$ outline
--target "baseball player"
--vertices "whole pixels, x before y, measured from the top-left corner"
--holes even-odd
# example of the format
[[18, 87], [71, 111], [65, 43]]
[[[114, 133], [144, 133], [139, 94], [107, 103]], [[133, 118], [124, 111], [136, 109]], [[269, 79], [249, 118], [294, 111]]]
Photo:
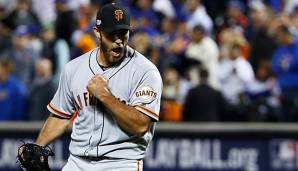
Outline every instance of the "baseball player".
[[70, 146], [69, 145], [70, 155], [68, 161], [62, 170], [65, 171], [75, 171], [84, 170], [88, 171], [111, 170], [118, 170], [133, 171], [142, 170], [142, 159], [144, 158], [147, 147], [152, 138], [156, 122], [159, 118], [159, 114], [162, 85], [161, 77], [156, 67], [148, 60], [144, 56], [127, 45], [130, 31], [130, 15], [126, 10], [113, 3], [103, 6], [97, 14], [94, 32], [100, 43], [99, 47], [67, 63], [61, 76], [59, 86], [55, 95], [47, 107], [52, 114], [47, 119], [36, 141], [39, 146], [45, 146], [51, 143], [62, 134], [71, 122], [70, 121], [76, 114], [76, 117], [73, 122]]

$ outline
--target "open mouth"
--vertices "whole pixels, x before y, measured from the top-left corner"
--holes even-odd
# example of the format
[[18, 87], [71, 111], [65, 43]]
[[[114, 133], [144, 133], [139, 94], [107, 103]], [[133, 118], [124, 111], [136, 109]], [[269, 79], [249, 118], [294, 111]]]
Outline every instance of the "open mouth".
[[111, 51], [113, 56], [118, 57], [119, 57], [122, 51], [122, 48], [120, 47], [116, 47], [118, 48], [113, 48], [112, 51]]

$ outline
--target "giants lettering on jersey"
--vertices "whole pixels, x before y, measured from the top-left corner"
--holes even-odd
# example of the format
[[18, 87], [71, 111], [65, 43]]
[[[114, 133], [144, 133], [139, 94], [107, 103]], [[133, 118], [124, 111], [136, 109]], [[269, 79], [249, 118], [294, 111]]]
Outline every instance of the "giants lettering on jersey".
[[77, 111], [81, 111], [83, 107], [86, 107], [90, 105], [94, 105], [98, 102], [96, 102], [97, 100], [96, 98], [87, 92], [82, 93], [84, 94], [78, 94], [75, 98], [75, 106]]
[[[98, 99], [90, 94], [91, 93], [85, 92], [82, 94], [78, 94], [75, 99], [75, 107], [77, 112], [78, 110], [78, 112], [82, 110], [82, 108], [89, 106], [99, 105], [100, 103]], [[127, 104], [127, 102], [123, 100], [119, 99], [121, 98], [116, 98], [120, 101], [125, 104]]]
[[148, 86], [143, 86], [145, 87], [141, 87], [140, 90], [139, 89], [136, 93], [136, 97], [143, 98], [141, 99], [145, 100], [149, 102], [152, 102], [155, 98], [156, 100], [157, 94], [153, 89], [154, 88], [152, 88]]

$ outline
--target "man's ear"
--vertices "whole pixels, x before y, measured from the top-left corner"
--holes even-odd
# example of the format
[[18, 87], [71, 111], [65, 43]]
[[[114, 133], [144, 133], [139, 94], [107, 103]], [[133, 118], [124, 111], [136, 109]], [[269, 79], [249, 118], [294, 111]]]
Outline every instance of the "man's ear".
[[98, 39], [99, 38], [101, 37], [100, 31], [98, 27], [94, 26], [93, 29], [94, 33]]

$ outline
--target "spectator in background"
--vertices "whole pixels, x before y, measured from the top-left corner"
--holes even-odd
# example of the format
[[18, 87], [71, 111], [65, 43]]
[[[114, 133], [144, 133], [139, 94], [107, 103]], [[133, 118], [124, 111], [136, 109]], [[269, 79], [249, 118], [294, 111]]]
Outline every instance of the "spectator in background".
[[30, 34], [29, 27], [24, 25], [22, 25], [17, 27], [13, 34], [13, 46], [8, 49], [0, 55], [2, 57], [9, 57], [12, 61], [15, 67], [14, 73], [13, 74], [28, 88], [33, 79], [34, 75], [35, 62], [39, 57], [37, 53], [29, 46], [30, 44]]
[[220, 58], [220, 60], [224, 58], [229, 58], [231, 49], [234, 44], [238, 44], [240, 46], [240, 50], [241, 56], [245, 58], [245, 59], [249, 59], [250, 53], [250, 45], [249, 43], [244, 36], [243, 31], [241, 28], [237, 27], [235, 28], [230, 27], [223, 29], [219, 34], [218, 41], [219, 39]]
[[37, 16], [32, 10], [31, 5], [31, 1], [29, 0], [18, 0], [17, 3], [16, 9], [12, 11], [7, 17], [10, 23], [10, 27], [15, 30], [18, 26], [22, 25], [33, 26], [40, 28], [41, 28], [41, 25], [39, 20]]
[[24, 120], [26, 117], [27, 112], [26, 105], [26, 90], [24, 85], [18, 80], [13, 76], [11, 75], [13, 71], [13, 66], [12, 61], [6, 58], [1, 58], [0, 61], [0, 120], [3, 121]]
[[[189, 37], [186, 25], [186, 21], [182, 20], [180, 21], [168, 20], [163, 23], [163, 30], [162, 28], [163, 34], [163, 38], [161, 42], [165, 41], [165, 43], [160, 43], [158, 44], [162, 44], [160, 53], [159, 70], [163, 73], [164, 70], [170, 65], [174, 65], [179, 73], [181, 73], [181, 75], [184, 75], [186, 71], [185, 51], [190, 41], [190, 37]], [[169, 28], [172, 27], [172, 29]]]
[[297, 31], [298, 29], [298, 4], [297, 4], [291, 13], [290, 16], [292, 27], [294, 27]]
[[188, 12], [189, 12], [189, 16], [187, 20], [187, 27], [189, 30], [189, 31], [193, 30], [194, 27], [198, 25], [201, 25], [204, 29], [207, 35], [209, 35], [212, 33], [213, 27], [213, 22], [210, 17], [207, 13], [205, 8], [201, 1], [202, 0], [188, 0], [185, 2], [185, 6]]
[[1, 41], [0, 46], [0, 54], [4, 52], [6, 49], [10, 48], [12, 44], [12, 40], [11, 31], [8, 25], [8, 23], [7, 19], [0, 19], [0, 43]]
[[1, 21], [6, 18], [6, 11], [4, 6], [0, 4], [0, 19]]
[[45, 120], [48, 116], [48, 111], [46, 107], [49, 102], [55, 93], [56, 89], [56, 85], [54, 83], [53, 85], [52, 76], [52, 64], [50, 60], [45, 58], [38, 60], [36, 65], [35, 72], [35, 78], [29, 90], [29, 106], [28, 119], [32, 121], [33, 120]]
[[41, 54], [42, 46], [42, 42], [40, 34], [41, 34], [41, 30], [40, 29], [42, 28], [33, 27], [29, 27], [29, 40], [28, 49], [32, 49], [39, 57]]
[[78, 26], [78, 22], [77, 17], [75, 12], [69, 8], [67, 4], [68, 0], [55, 0], [56, 11], [57, 13], [57, 17], [55, 21], [55, 32], [58, 39], [63, 39], [67, 42], [70, 47], [72, 47], [71, 39], [72, 33], [76, 30]]
[[269, 61], [263, 61], [259, 63], [255, 73], [255, 81], [250, 84], [247, 91], [247, 97], [249, 101], [249, 106], [247, 111], [251, 117], [250, 116], [250, 121], [279, 121], [282, 119], [280, 111], [280, 90], [278, 84], [276, 80], [273, 76], [270, 68], [271, 64]]
[[215, 89], [210, 86], [208, 82], [208, 71], [205, 69], [200, 69], [199, 75], [200, 83], [199, 85], [189, 90], [187, 94], [185, 102], [183, 108], [183, 120], [186, 121], [220, 121], [220, 117], [225, 111], [224, 106], [225, 104], [224, 99], [221, 93]]
[[70, 49], [66, 41], [63, 39], [56, 37], [55, 29], [51, 26], [53, 25], [49, 25], [44, 27], [42, 34], [43, 45], [42, 52], [42, 57], [48, 58], [53, 66], [53, 81], [54, 85], [58, 86], [59, 78], [64, 66], [70, 59]]
[[99, 1], [94, 1], [94, 0], [87, 4], [85, 5], [80, 8], [78, 16], [78, 29], [85, 30], [87, 30], [91, 25], [94, 26], [94, 18], [96, 15], [97, 11], [100, 7]]
[[173, 39], [175, 36], [177, 30], [176, 30], [178, 25], [175, 19], [170, 18], [168, 17], [164, 17], [161, 21], [161, 25], [160, 29], [161, 33], [160, 34], [156, 39], [154, 43], [156, 43], [157, 46], [161, 47], [161, 50], [165, 50], [163, 49], [166, 48]]
[[[258, 70], [260, 64], [263, 63], [270, 63], [272, 55], [276, 47], [276, 42], [270, 34], [269, 36], [268, 27], [270, 27], [270, 21], [272, 20], [272, 16], [269, 13], [267, 8], [262, 2], [258, 0], [254, 0], [249, 3], [249, 13], [251, 21], [251, 22], [247, 29], [246, 30], [246, 35], [251, 44], [251, 53], [249, 59], [250, 62], [255, 72]], [[266, 66], [268, 65], [264, 65], [262, 66]]]
[[[216, 38], [220, 38], [221, 37], [221, 33], [227, 30], [231, 30], [235, 33], [241, 33], [241, 35], [249, 24], [248, 19], [245, 13], [245, 6], [243, 1], [241, 0], [228, 0], [230, 1], [225, 1], [227, 2], [226, 6], [226, 10], [225, 15], [220, 16], [216, 18], [216, 23], [217, 29], [215, 30], [216, 36]], [[231, 39], [234, 39], [234, 37], [231, 37]], [[244, 57], [247, 57], [247, 55], [244, 55]]]
[[153, 10], [157, 12], [158, 14], [162, 16], [161, 18], [167, 17], [168, 18], [172, 18], [172, 20], [175, 16], [176, 18], [176, 12], [171, 0], [154, 0], [152, 6]]
[[[185, 54], [186, 58], [193, 60], [197, 62], [203, 67], [207, 69], [208, 73], [210, 73], [209, 82], [212, 87], [217, 89], [218, 87], [218, 81], [217, 70], [218, 66], [219, 50], [217, 45], [215, 41], [205, 34], [205, 31], [203, 27], [199, 25], [198, 25], [193, 28], [191, 39], [192, 38], [190, 43], [187, 47]], [[197, 84], [197, 77], [198, 69], [197, 67], [194, 71], [196, 72], [195, 76], [191, 77], [192, 81], [196, 84]]]
[[292, 31], [288, 26], [281, 25], [276, 32], [276, 37], [280, 45], [276, 50], [273, 55], [272, 64], [272, 68], [277, 77], [281, 89], [282, 97], [282, 105], [283, 111], [282, 109], [283, 116], [285, 121], [298, 121], [298, 40]]
[[294, 9], [298, 7], [298, 1], [294, 0], [288, 0], [283, 2], [284, 7], [283, 8], [285, 9], [283, 9], [286, 14], [290, 14], [294, 12], [294, 11], [298, 9]]
[[168, 18], [166, 17], [162, 19], [161, 28], [161, 33], [154, 41], [154, 45], [155, 45], [160, 48], [159, 49], [160, 56], [158, 64], [158, 67], [161, 72], [161, 73], [170, 65], [175, 65], [180, 73], [184, 72], [184, 62], [183, 62], [185, 50], [189, 42], [189, 38], [187, 30], [185, 21], [177, 21], [174, 19]]
[[97, 40], [93, 32], [93, 28], [95, 24], [94, 22], [94, 18], [96, 15], [98, 8], [100, 8], [100, 3], [104, 3], [102, 2], [97, 1], [93, 1], [88, 4], [84, 5], [86, 6], [82, 6], [79, 14], [78, 19], [79, 27], [73, 33], [71, 38], [72, 42], [72, 44], [76, 47], [72, 49], [72, 55], [75, 56], [80, 56], [80, 55], [89, 51], [97, 47]]
[[232, 28], [226, 28], [219, 33], [218, 37], [219, 53], [219, 61], [223, 60], [227, 58], [229, 58], [230, 54], [230, 50], [232, 46], [235, 42], [235, 34]]
[[87, 27], [89, 28], [83, 29], [79, 29], [74, 32], [72, 36], [72, 43], [75, 47], [75, 49], [72, 49], [72, 55], [77, 54], [74, 56], [79, 56], [82, 54], [87, 52], [91, 50], [97, 46], [97, 42], [95, 37], [94, 36], [92, 28], [93, 28], [93, 24], [89, 24], [91, 25]]
[[32, 4], [32, 10], [35, 11], [38, 18], [41, 23], [42, 26], [47, 25], [54, 22], [56, 18], [55, 5], [55, 0], [31, 0]]
[[137, 22], [137, 26], [136, 31], [145, 32], [151, 37], [154, 38], [159, 34], [157, 27], [160, 22], [159, 23], [159, 19], [155, 11], [153, 10], [152, 5], [153, 0], [136, 0], [135, 6], [132, 6], [132, 8], [130, 8], [133, 18], [135, 18]]
[[4, 10], [5, 10], [4, 13], [9, 13], [16, 9], [16, 5], [18, 0], [0, 0], [0, 6], [5, 7]]
[[240, 0], [230, 0], [227, 4], [227, 25], [230, 27], [234, 27], [239, 26], [243, 28], [246, 28], [248, 24], [248, 19], [245, 14], [245, 4]]
[[155, 27], [158, 21], [158, 17], [153, 9], [152, 2], [153, 4], [153, 0], [135, 0], [135, 1], [134, 5], [130, 6], [131, 13], [133, 17], [139, 19], [141, 23], [140, 25], [141, 27], [145, 27], [147, 25], [142, 25], [144, 24], [142, 20], [143, 20], [143, 17], [147, 17], [150, 20], [152, 20], [148, 22], [153, 25], [151, 25], [149, 26], [154, 27]]
[[146, 32], [137, 32], [139, 33], [135, 33], [132, 39], [132, 45], [136, 50], [142, 54], [144, 54], [149, 60], [155, 64], [157, 64], [159, 59], [159, 55], [157, 50], [152, 43], [152, 42], [149, 36]]
[[219, 64], [218, 70], [218, 74], [220, 82], [220, 89], [224, 96], [227, 102], [227, 110], [226, 114], [229, 116], [222, 117], [227, 120], [232, 121], [230, 120], [236, 121], [243, 120], [241, 121], [247, 120], [248, 116], [244, 115], [246, 114], [242, 107], [243, 103], [243, 97], [244, 93], [248, 90], [248, 86], [254, 81], [254, 73], [252, 68], [249, 62], [241, 56], [241, 48], [239, 44], [234, 44], [231, 48], [229, 58], [223, 59]]
[[185, 101], [185, 98], [188, 91], [191, 87], [190, 83], [186, 80], [181, 77], [175, 67], [170, 66], [165, 69], [165, 70], [163, 74], [163, 83], [164, 83], [162, 95], [162, 103], [161, 116], [162, 120], [167, 121], [182, 121], [182, 113], [183, 109], [182, 107]]

